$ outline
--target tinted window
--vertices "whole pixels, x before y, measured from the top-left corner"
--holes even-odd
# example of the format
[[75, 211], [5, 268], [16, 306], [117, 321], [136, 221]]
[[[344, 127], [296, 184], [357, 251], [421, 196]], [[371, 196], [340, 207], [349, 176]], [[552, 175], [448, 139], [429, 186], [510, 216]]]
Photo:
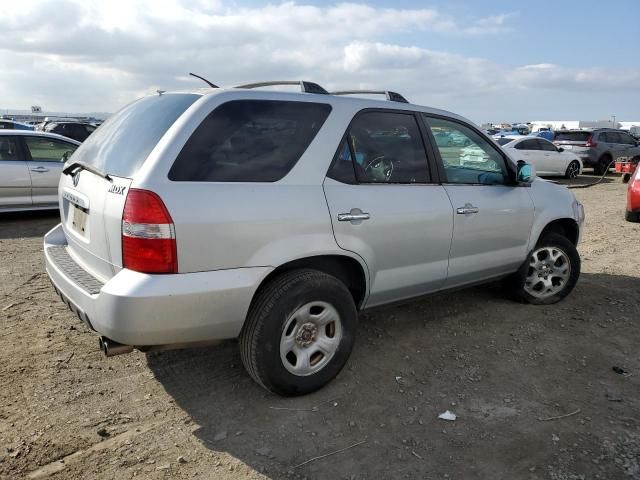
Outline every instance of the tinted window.
[[622, 141], [621, 137], [618, 132], [605, 132], [605, 142], [610, 143], [614, 143], [619, 144], [617, 143], [622, 143]]
[[353, 184], [357, 183], [355, 174], [353, 158], [351, 151], [349, 147], [348, 139], [345, 139], [337, 153], [333, 163], [327, 175], [328, 177], [340, 182], [349, 184]]
[[515, 148], [519, 150], [539, 150], [539, 145], [537, 139], [533, 138], [535, 139], [529, 139], [521, 141]]
[[331, 110], [330, 105], [306, 102], [251, 100], [239, 100], [225, 103], [214, 110], [193, 133], [178, 156], [169, 173], [169, 179], [176, 181], [253, 182], [273, 182], [281, 179], [288, 173], [305, 151], [323, 124]]
[[538, 137], [537, 141], [539, 149], [539, 150], [556, 152], [557, 150], [555, 146], [550, 142], [544, 139]]
[[443, 146], [436, 144], [444, 165], [448, 183], [497, 185], [507, 183], [508, 174], [504, 158], [492, 144], [474, 130], [460, 123], [441, 119], [432, 118], [425, 116], [425, 120], [433, 133], [447, 133], [451, 135], [463, 137], [465, 140], [461, 145]]
[[347, 138], [351, 148], [348, 152], [343, 148], [341, 155], [353, 155], [352, 162], [358, 182], [365, 183], [425, 183], [429, 181], [427, 158], [418, 124], [413, 114], [385, 112], [367, 112], [358, 116], [352, 123], [347, 134]]
[[76, 145], [55, 139], [52, 139], [44, 137], [37, 137], [25, 136], [24, 138], [31, 156], [32, 160], [37, 161], [58, 162], [62, 162], [66, 160], [64, 157], [66, 152], [70, 155], [78, 148]]
[[636, 143], [632, 136], [628, 134], [621, 132], [619, 132], [619, 134], [621, 138], [622, 143], [631, 145], [635, 145]]
[[13, 129], [14, 127], [14, 126], [13, 122], [4, 121], [0, 121], [0, 129]]
[[4, 136], [0, 136], [0, 161], [10, 161], [19, 160], [19, 154], [17, 148], [17, 143], [14, 137]]
[[131, 177], [143, 163], [151, 151], [169, 128], [181, 114], [201, 96], [194, 94], [164, 94], [146, 97], [130, 104], [107, 119], [78, 149], [74, 155], [74, 160], [83, 162], [93, 166], [102, 171], [118, 176]]
[[593, 132], [585, 131], [566, 132], [558, 131], [555, 135], [555, 141], [566, 141], [585, 142], [588, 140], [592, 133]]

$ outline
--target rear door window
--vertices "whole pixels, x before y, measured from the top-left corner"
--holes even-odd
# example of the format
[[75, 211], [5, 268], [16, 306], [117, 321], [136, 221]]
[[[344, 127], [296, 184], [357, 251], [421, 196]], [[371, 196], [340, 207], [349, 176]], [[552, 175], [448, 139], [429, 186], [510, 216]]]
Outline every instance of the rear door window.
[[612, 143], [617, 144], [622, 143], [620, 136], [617, 132], [606, 132], [605, 135], [605, 141], [608, 143]]
[[348, 155], [351, 161], [358, 183], [425, 183], [429, 181], [428, 161], [419, 126], [414, 115], [410, 113], [402, 113], [373, 111], [360, 114], [352, 123], [347, 134], [347, 143], [341, 152], [341, 157]]
[[175, 181], [221, 182], [274, 182], [283, 178], [293, 167], [320, 130], [331, 110], [331, 105], [321, 103], [260, 100], [238, 100], [225, 103], [218, 107], [202, 122], [186, 143], [169, 172], [169, 179]]
[[552, 152], [556, 152], [557, 151], [554, 145], [550, 142], [544, 139], [539, 138], [537, 139], [538, 149], [540, 150]]
[[521, 141], [515, 148], [519, 150], [538, 150], [540, 149], [538, 144], [537, 139], [530, 139], [522, 141]]

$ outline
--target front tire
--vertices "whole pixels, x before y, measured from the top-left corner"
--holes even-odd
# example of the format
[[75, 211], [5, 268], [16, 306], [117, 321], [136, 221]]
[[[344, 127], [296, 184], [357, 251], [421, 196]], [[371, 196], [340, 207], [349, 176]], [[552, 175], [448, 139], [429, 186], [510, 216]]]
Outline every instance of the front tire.
[[557, 303], [566, 297], [574, 289], [580, 274], [581, 262], [576, 247], [564, 236], [552, 232], [543, 236], [517, 273], [511, 278], [509, 284], [516, 299], [524, 303], [540, 305], [547, 305]]
[[579, 162], [574, 160], [570, 162], [565, 173], [565, 178], [568, 179], [576, 179], [580, 172], [580, 166]]
[[357, 322], [357, 310], [352, 296], [344, 284], [337, 278], [319, 271], [305, 269], [286, 272], [275, 278], [259, 290], [251, 306], [240, 337], [241, 358], [247, 371], [255, 381], [269, 391], [286, 396], [302, 395], [316, 391], [331, 381], [344, 367], [354, 345]]

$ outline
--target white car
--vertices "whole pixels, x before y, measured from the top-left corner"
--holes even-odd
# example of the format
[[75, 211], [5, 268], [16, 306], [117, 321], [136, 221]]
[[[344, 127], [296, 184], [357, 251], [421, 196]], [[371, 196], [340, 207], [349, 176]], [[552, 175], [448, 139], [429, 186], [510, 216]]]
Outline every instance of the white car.
[[65, 162], [78, 147], [80, 143], [74, 140], [55, 134], [26, 130], [0, 130], [0, 212], [32, 210], [55, 209], [59, 208], [58, 197], [58, 185], [63, 167]]
[[[536, 174], [540, 176], [563, 176], [568, 179], [575, 179], [582, 171], [583, 166], [582, 161], [576, 154], [565, 151], [544, 138], [527, 136], [514, 139], [502, 145], [503, 149], [515, 160], [522, 160], [534, 166], [536, 170]], [[506, 140], [509, 137], [505, 137], [502, 141]], [[499, 144], [503, 142], [498, 141]]]

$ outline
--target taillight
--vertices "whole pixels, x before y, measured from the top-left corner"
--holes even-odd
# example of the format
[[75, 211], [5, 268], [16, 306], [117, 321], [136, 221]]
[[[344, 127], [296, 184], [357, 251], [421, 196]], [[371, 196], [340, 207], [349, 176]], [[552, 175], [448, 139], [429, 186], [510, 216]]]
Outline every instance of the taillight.
[[594, 140], [593, 135], [590, 135], [585, 144], [585, 146], [590, 147], [597, 147], [597, 142]]
[[124, 268], [145, 273], [177, 273], [177, 253], [174, 224], [170, 215], [160, 197], [153, 192], [139, 189], [130, 189], [126, 198], [122, 222], [122, 255]]

